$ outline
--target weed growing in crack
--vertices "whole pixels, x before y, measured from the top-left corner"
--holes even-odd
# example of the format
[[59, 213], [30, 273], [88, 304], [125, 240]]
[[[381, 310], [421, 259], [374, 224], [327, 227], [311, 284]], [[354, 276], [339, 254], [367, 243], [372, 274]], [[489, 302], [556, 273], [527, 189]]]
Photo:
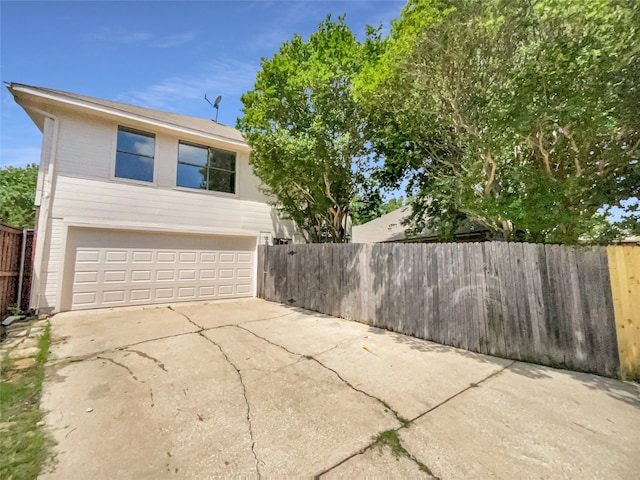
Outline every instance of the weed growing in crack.
[[490, 374], [486, 379], [488, 379], [496, 377], [501, 375], [505, 373], [506, 368], [508, 368], [516, 362], [513, 362], [513, 363], [501, 369], [495, 371]]
[[314, 357], [310, 355], [304, 355], [304, 358], [308, 360], [314, 360]]
[[389, 447], [393, 456], [397, 458], [404, 457], [414, 462], [420, 470], [431, 476], [434, 476], [430, 469], [416, 458], [403, 446], [396, 430], [389, 430], [379, 433], [374, 439], [374, 443], [371, 445], [377, 447], [381, 450], [385, 447]]
[[387, 403], [383, 400], [379, 399], [380, 403], [384, 406], [385, 410], [385, 411], [389, 411], [393, 413], [393, 414], [403, 427], [405, 428], [409, 426], [411, 422], [407, 419], [403, 417], [396, 411]]

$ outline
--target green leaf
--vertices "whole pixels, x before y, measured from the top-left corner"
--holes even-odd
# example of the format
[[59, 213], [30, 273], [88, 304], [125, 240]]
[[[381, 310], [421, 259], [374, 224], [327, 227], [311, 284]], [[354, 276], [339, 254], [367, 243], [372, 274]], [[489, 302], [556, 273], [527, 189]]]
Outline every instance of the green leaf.
[[35, 206], [34, 204], [38, 171], [38, 166], [35, 164], [31, 164], [24, 167], [16, 167], [10, 166], [0, 169], [0, 221], [11, 226], [18, 228], [34, 228]]

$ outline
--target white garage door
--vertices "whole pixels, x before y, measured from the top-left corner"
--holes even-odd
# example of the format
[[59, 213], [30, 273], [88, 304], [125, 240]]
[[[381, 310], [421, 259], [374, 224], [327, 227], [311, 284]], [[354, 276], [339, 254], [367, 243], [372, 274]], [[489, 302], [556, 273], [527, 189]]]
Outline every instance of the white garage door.
[[117, 306], [253, 296], [255, 238], [133, 232], [92, 229], [71, 229], [69, 235], [69, 253], [73, 260], [66, 265], [73, 268], [69, 302], [71, 310]]

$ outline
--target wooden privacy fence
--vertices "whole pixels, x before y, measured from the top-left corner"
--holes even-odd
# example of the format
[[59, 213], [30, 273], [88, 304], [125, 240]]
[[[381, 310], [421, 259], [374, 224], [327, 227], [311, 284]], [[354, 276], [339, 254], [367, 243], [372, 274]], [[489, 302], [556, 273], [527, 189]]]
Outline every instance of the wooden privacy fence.
[[[258, 297], [308, 309], [480, 353], [617, 377], [621, 367], [613, 304], [630, 305], [629, 295], [624, 293], [629, 276], [626, 271], [619, 274], [620, 288], [612, 295], [607, 247], [575, 248], [551, 245], [489, 242], [480, 244], [368, 244], [261, 246], [258, 255]], [[627, 333], [638, 329], [637, 337], [630, 335], [625, 356], [629, 365], [623, 365], [624, 374], [632, 374], [634, 362], [640, 363], [640, 319], [628, 317]], [[635, 248], [640, 253], [639, 247], [609, 247], [615, 249]]]
[[[0, 319], [7, 315], [10, 311], [9, 309], [17, 305], [19, 293], [20, 293], [20, 308], [24, 311], [28, 311], [31, 281], [32, 251], [34, 234], [32, 230], [22, 230], [0, 224]], [[20, 274], [22, 270], [22, 281], [20, 284]]]

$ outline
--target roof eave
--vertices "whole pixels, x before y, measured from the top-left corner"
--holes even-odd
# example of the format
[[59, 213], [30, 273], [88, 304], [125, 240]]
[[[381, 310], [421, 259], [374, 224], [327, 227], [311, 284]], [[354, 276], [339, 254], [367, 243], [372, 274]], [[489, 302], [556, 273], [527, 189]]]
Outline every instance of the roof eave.
[[[153, 126], [168, 129], [180, 133], [191, 135], [232, 145], [241, 150], [250, 151], [250, 147], [244, 142], [227, 137], [184, 127], [167, 122], [164, 122], [128, 112], [124, 112], [104, 106], [95, 104], [77, 99], [72, 99], [51, 93], [41, 91], [22, 84], [11, 83], [6, 85], [13, 95], [15, 100], [19, 103], [16, 92], [24, 93], [35, 97], [89, 110]], [[22, 105], [25, 109], [29, 107]]]

